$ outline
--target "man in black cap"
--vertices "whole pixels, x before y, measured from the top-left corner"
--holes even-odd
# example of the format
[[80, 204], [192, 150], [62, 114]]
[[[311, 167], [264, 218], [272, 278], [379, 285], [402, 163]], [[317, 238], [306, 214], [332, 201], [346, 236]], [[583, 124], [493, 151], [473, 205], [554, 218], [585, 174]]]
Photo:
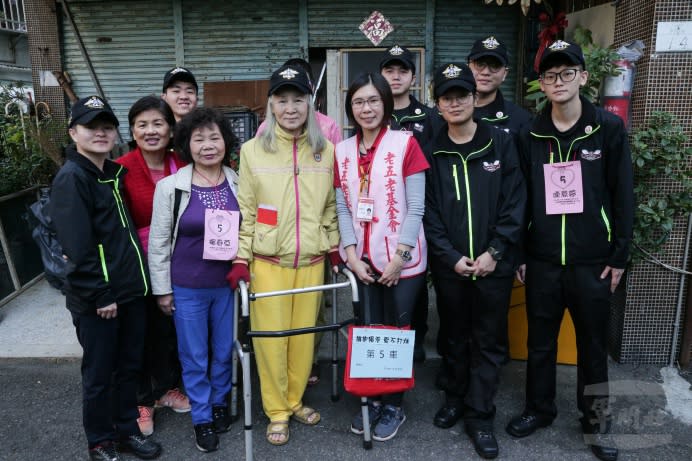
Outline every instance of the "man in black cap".
[[[433, 128], [433, 119], [436, 115], [433, 109], [419, 102], [409, 91], [416, 81], [416, 70], [413, 52], [404, 47], [396, 45], [384, 52], [380, 65], [380, 72], [390, 85], [394, 99], [394, 110], [391, 117], [390, 128], [394, 130], [410, 131], [422, 147], [425, 145], [432, 136]], [[425, 360], [424, 339], [427, 332], [428, 298], [427, 286], [424, 286], [417, 300], [412, 319], [412, 327], [415, 331], [414, 361], [420, 362]], [[442, 123], [438, 122], [435, 126]]]
[[538, 428], [550, 425], [557, 415], [555, 402], [557, 341], [565, 307], [569, 310], [575, 326], [577, 350], [577, 400], [584, 440], [600, 460], [615, 461], [619, 452], [604, 438], [610, 427], [607, 357], [607, 345], [611, 294], [617, 287], [626, 265], [633, 228], [634, 203], [632, 166], [627, 134], [620, 118], [595, 106], [580, 95], [580, 88], [586, 84], [588, 76], [582, 51], [578, 45], [559, 40], [547, 47], [539, 63], [541, 89], [550, 103], [520, 135], [520, 157], [529, 192], [526, 264], [520, 267], [517, 276], [526, 283], [528, 330], [528, 349], [526, 399], [524, 412], [510, 421], [505, 430], [515, 437], [529, 436]]
[[507, 77], [509, 69], [508, 64], [508, 56], [506, 46], [493, 36], [475, 41], [468, 56], [467, 60], [475, 78], [478, 95], [475, 112], [475, 118], [488, 122], [514, 134], [518, 134], [522, 127], [530, 123], [531, 116], [526, 110], [504, 99], [500, 87]]
[[437, 131], [426, 150], [431, 167], [426, 178], [426, 199], [424, 229], [429, 246], [431, 271], [436, 282], [437, 304], [441, 324], [445, 325], [441, 370], [446, 379], [440, 380], [446, 397], [446, 402], [435, 415], [433, 422], [437, 427], [450, 428], [461, 418], [478, 454], [488, 459], [497, 457], [499, 450], [493, 427], [495, 412], [494, 398], [499, 387], [499, 373], [506, 354], [507, 314], [515, 270], [519, 260], [518, 247], [525, 213], [526, 191], [513, 136], [473, 119], [476, 98], [476, 86], [472, 72], [466, 64], [451, 62], [438, 67], [434, 76], [434, 96], [446, 125]]
[[138, 426], [137, 390], [138, 376], [142, 362], [146, 321], [144, 296], [148, 294], [149, 284], [144, 258], [133, 222], [121, 196], [125, 169], [108, 159], [117, 135], [118, 121], [109, 105], [98, 96], [91, 96], [80, 100], [73, 106], [69, 126], [69, 134], [75, 145], [66, 147], [66, 161], [52, 183], [49, 210], [57, 237], [67, 261], [66, 291], [66, 307], [71, 312], [78, 339], [83, 349], [82, 365], [83, 421], [91, 460], [106, 461], [120, 460], [116, 445], [144, 459], [153, 459], [160, 455], [162, 446], [142, 435]]
[[186, 68], [182, 67], [174, 67], [165, 73], [163, 83], [163, 88], [161, 98], [167, 102], [171, 108], [177, 121], [197, 107], [198, 97], [198, 84], [192, 72]]
[[412, 133], [421, 146], [432, 136], [431, 121], [434, 111], [429, 107], [421, 103], [409, 92], [416, 80], [416, 69], [413, 53], [406, 48], [395, 45], [385, 52], [380, 64], [380, 72], [390, 85], [394, 99], [394, 110], [390, 125], [390, 129], [408, 131]]

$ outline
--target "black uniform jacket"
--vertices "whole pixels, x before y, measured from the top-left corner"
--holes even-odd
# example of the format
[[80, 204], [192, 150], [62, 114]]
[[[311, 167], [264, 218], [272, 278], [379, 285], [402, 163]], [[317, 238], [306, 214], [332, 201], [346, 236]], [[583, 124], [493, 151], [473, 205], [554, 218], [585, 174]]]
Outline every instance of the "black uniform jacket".
[[72, 146], [67, 148], [67, 160], [52, 183], [49, 210], [57, 237], [68, 260], [67, 284], [65, 288], [67, 308], [72, 312], [81, 314], [93, 312], [97, 309], [111, 304], [127, 302], [149, 293], [149, 285], [145, 257], [140, 245], [131, 217], [122, 200], [123, 177], [126, 172], [124, 167], [106, 158], [102, 172], [87, 158], [80, 154]]
[[[550, 105], [536, 118], [532, 126], [520, 134], [520, 157], [523, 171], [527, 180], [529, 197], [527, 251], [531, 257], [558, 264], [605, 264], [617, 268], [624, 268], [628, 259], [630, 242], [632, 237], [634, 208], [633, 172], [627, 134], [621, 119], [582, 98], [582, 115], [575, 127], [575, 137], [571, 142], [568, 151], [562, 151], [552, 122]], [[581, 166], [584, 199], [584, 212], [579, 214], [546, 215], [544, 176], [543, 164], [550, 163], [551, 151], [554, 162], [578, 160]]]
[[524, 128], [530, 125], [532, 117], [529, 112], [509, 101], [505, 100], [500, 90], [498, 90], [494, 101], [482, 107], [476, 107], [474, 110], [474, 118], [478, 118], [504, 130], [514, 135], [518, 135]]
[[433, 109], [421, 103], [414, 97], [409, 95], [410, 104], [404, 109], [395, 110], [391, 118], [390, 125], [390, 129], [395, 130], [403, 130], [410, 131], [422, 147], [433, 137], [433, 117], [440, 117]]
[[524, 222], [526, 199], [526, 188], [519, 164], [515, 141], [510, 135], [483, 122], [478, 121], [475, 137], [468, 143], [459, 146], [450, 140], [446, 128], [438, 131], [434, 139], [425, 149], [431, 168], [427, 171], [426, 186], [426, 208], [424, 218], [424, 228], [429, 247], [429, 257], [431, 268], [436, 277], [461, 278], [453, 269], [463, 255], [473, 259], [479, 256], [491, 246], [499, 251], [502, 256], [491, 276], [501, 277], [512, 276], [518, 264], [518, 245]]

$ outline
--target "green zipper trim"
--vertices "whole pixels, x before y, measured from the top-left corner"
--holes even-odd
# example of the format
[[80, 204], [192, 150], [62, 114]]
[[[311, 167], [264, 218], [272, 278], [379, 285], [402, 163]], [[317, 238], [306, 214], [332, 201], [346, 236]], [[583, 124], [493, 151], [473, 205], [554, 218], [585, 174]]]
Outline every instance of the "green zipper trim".
[[[467, 210], [469, 218], [468, 220], [469, 242], [470, 257], [472, 260], [475, 259], [473, 247], [473, 230], [472, 210], [470, 196], [470, 185], [468, 176], [468, 172], [467, 161], [463, 159], [464, 171], [464, 175], [466, 192]], [[475, 275], [474, 278], [475, 281]]]
[[453, 163], [453, 176], [455, 184], [456, 194], [457, 201], [460, 201], [460, 193], [458, 179], [457, 169], [457, 165]]
[[506, 116], [502, 117], [496, 118], [492, 118], [484, 117], [480, 119], [487, 122], [494, 122], [501, 121], [505, 120], [509, 118], [509, 116]]
[[392, 113], [392, 118], [398, 122], [400, 124], [406, 121], [416, 121], [420, 120], [425, 119], [426, 115], [425, 113], [421, 113], [423, 114], [415, 115], [405, 115], [399, 119], [394, 115]]
[[601, 207], [601, 215], [604, 222], [605, 223], [608, 234], [608, 242], [611, 242], [611, 228], [609, 220], [605, 211], [603, 207]]
[[[459, 152], [447, 151], [439, 151], [433, 152], [433, 155], [442, 154], [448, 154], [457, 155], [461, 160], [464, 166], [464, 173], [466, 196], [468, 219], [469, 247], [470, 254], [469, 256], [472, 260], [475, 259], [473, 247], [473, 225], [470, 188], [470, 183], [468, 175], [468, 167], [467, 163], [473, 156], [486, 150], [493, 144], [492, 138], [485, 146], [478, 150], [470, 153], [464, 158]], [[456, 190], [457, 196], [457, 200], [460, 200], [460, 196], [458, 184], [458, 178], [456, 164], [453, 164], [453, 175], [455, 179]], [[472, 276], [472, 280], [476, 280], [477, 276]]]
[[119, 191], [119, 174], [123, 168], [121, 165], [113, 180], [105, 180], [105, 181], [98, 179], [99, 183], [105, 184], [110, 183], [112, 188], [112, 192], [118, 211], [122, 226], [127, 229], [129, 238], [138, 258], [139, 268], [144, 284], [144, 296], [149, 295], [149, 289], [143, 256], [132, 234], [130, 226], [128, 226], [127, 212], [123, 201]]
[[99, 257], [100, 259], [102, 270], [104, 277], [105, 282], [109, 283], [109, 276], [105, 258], [105, 253], [102, 244], [98, 244]]
[[[562, 213], [561, 226], [561, 265], [566, 265], [566, 215]], [[553, 139], [556, 143], [560, 160], [560, 162], [564, 162], [560, 143], [557, 137], [546, 135], [540, 135], [533, 132], [529, 132], [532, 136], [543, 139]], [[587, 138], [598, 131], [600, 129], [600, 125], [584, 136], [577, 137], [572, 141], [567, 152], [567, 156], [576, 142]], [[549, 152], [549, 162], [550, 164], [554, 163], [554, 152]], [[610, 235], [609, 240], [610, 242]]]

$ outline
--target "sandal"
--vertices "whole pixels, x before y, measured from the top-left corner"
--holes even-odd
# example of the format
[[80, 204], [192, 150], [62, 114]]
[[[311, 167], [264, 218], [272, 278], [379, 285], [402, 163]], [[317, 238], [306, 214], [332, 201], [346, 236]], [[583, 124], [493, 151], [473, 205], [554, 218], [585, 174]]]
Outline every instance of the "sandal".
[[303, 406], [298, 409], [294, 411], [292, 416], [296, 421], [309, 426], [316, 425], [321, 419], [320, 414], [314, 409], [307, 406]]
[[318, 363], [314, 363], [312, 366], [309, 377], [307, 383], [308, 386], [313, 386], [319, 383], [320, 381], [320, 368]]
[[[289, 439], [289, 426], [288, 421], [277, 421], [275, 422], [270, 422], [267, 427], [266, 434], [266, 438], [269, 443], [275, 446], [279, 446], [283, 445], [287, 443]], [[277, 436], [283, 436], [283, 439], [274, 440], [271, 436]]]

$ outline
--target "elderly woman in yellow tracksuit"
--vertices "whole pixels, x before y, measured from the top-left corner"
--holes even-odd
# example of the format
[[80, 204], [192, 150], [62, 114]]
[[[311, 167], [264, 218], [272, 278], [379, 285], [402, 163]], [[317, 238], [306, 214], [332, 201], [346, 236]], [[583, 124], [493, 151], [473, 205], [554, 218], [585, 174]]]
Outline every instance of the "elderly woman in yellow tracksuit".
[[[312, 85], [304, 70], [296, 66], [283, 66], [271, 75], [267, 111], [267, 129], [258, 137], [243, 144], [240, 155], [240, 178], [238, 199], [242, 216], [238, 257], [227, 277], [233, 287], [241, 280], [250, 281], [254, 292], [263, 292], [319, 285], [323, 282], [325, 258], [334, 266], [339, 262], [337, 247], [339, 240], [333, 180], [334, 147], [321, 133], [310, 100]], [[302, 399], [312, 364], [314, 334], [277, 338], [255, 338], [254, 343], [264, 411], [270, 420], [266, 435], [268, 442], [274, 445], [283, 445], [289, 440], [289, 418], [306, 425], [316, 425], [320, 420], [319, 412], [302, 404]], [[287, 296], [263, 298], [255, 301], [250, 313], [253, 330], [280, 330], [314, 326], [322, 294], [318, 292]]]

